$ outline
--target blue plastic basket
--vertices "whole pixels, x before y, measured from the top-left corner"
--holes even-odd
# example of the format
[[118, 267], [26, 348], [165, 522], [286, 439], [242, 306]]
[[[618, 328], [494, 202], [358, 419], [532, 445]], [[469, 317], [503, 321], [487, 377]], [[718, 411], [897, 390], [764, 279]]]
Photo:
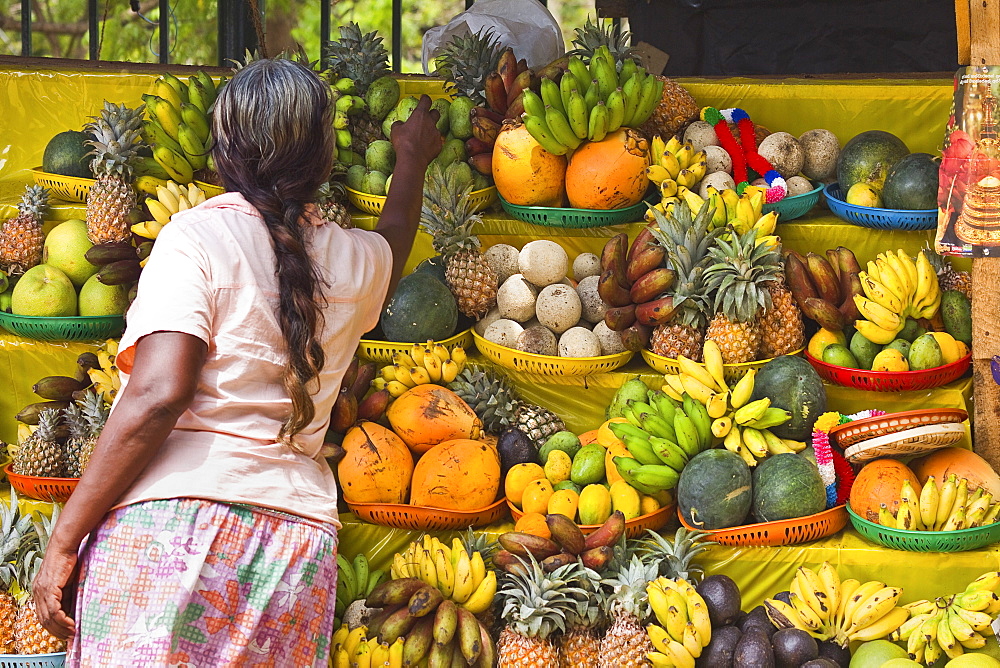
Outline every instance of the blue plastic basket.
[[916, 210], [889, 209], [848, 204], [844, 199], [844, 194], [841, 190], [838, 183], [830, 183], [825, 188], [828, 206], [833, 213], [844, 220], [863, 227], [892, 230], [926, 230], [936, 228], [937, 224], [938, 213], [936, 209]]
[[776, 210], [779, 216], [778, 221], [785, 222], [796, 219], [804, 215], [815, 206], [819, 199], [820, 192], [824, 189], [822, 184], [810, 191], [796, 196], [786, 197], [779, 201], [774, 203], [764, 203], [762, 210], [764, 214], [768, 213]]

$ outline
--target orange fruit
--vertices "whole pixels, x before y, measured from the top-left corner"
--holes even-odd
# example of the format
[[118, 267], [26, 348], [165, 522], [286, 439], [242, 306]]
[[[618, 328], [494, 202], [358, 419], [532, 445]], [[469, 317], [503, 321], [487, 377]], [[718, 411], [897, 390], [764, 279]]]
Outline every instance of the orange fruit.
[[521, 463], [510, 468], [505, 478], [505, 493], [508, 499], [517, 507], [521, 507], [522, 499], [526, 487], [532, 480], [544, 479], [545, 475], [543, 468], [539, 465], [535, 463]]
[[594, 429], [583, 433], [578, 436], [582, 447], [593, 443], [598, 442], [598, 430]]
[[547, 539], [551, 539], [551, 533], [547, 525], [544, 514], [536, 512], [529, 512], [524, 514], [517, 521], [514, 526], [514, 531], [527, 533]]

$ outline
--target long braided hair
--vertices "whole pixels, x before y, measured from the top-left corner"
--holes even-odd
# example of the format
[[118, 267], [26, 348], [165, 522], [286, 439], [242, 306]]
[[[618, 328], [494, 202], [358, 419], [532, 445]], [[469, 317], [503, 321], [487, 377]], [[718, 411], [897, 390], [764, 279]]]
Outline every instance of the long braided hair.
[[317, 377], [326, 360], [319, 337], [324, 317], [315, 298], [322, 279], [308, 254], [302, 218], [306, 205], [313, 201], [319, 185], [327, 180], [332, 168], [334, 145], [331, 99], [328, 88], [314, 72], [291, 60], [262, 60], [249, 63], [228, 82], [215, 101], [212, 157], [227, 190], [240, 192], [261, 214], [273, 244], [280, 299], [278, 316], [289, 362], [282, 381], [292, 403], [291, 412], [279, 431], [278, 440], [291, 444], [291, 439], [314, 419], [315, 409], [307, 385]]

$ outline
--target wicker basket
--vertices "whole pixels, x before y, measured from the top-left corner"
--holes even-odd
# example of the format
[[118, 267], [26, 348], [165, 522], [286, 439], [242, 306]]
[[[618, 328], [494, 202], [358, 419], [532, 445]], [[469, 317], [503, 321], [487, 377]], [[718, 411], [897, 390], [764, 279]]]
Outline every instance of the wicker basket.
[[627, 363], [633, 355], [629, 350], [618, 354], [595, 357], [558, 357], [523, 352], [495, 344], [487, 340], [472, 330], [476, 348], [493, 361], [506, 368], [521, 372], [552, 376], [580, 376], [611, 371]]
[[[706, 539], [728, 546], [782, 546], [808, 542], [835, 534], [847, 525], [848, 515], [843, 504], [809, 516], [785, 520], [752, 524], [710, 531]], [[688, 524], [679, 509], [677, 514], [681, 524], [689, 530], [702, 530]]]
[[12, 464], [7, 464], [3, 469], [10, 483], [11, 487], [21, 495], [37, 500], [50, 502], [65, 503], [69, 498], [79, 481], [79, 478], [60, 478], [31, 476], [12, 473]]
[[370, 504], [354, 503], [344, 499], [350, 510], [363, 520], [375, 524], [399, 529], [429, 531], [438, 531], [459, 530], [467, 528], [489, 525], [503, 518], [507, 513], [506, 499], [503, 498], [486, 507], [470, 511], [460, 511], [399, 504]]
[[919, 456], [952, 445], [962, 439], [965, 434], [965, 426], [960, 423], [942, 423], [917, 427], [865, 440], [845, 450], [844, 455], [852, 464], [859, 464], [882, 457]]
[[919, 552], [956, 552], [976, 549], [1000, 542], [1000, 521], [984, 526], [954, 531], [925, 531], [903, 530], [883, 526], [865, 519], [854, 513], [848, 505], [847, 510], [852, 524], [859, 533], [869, 540], [880, 545], [894, 549]]
[[62, 668], [65, 664], [66, 652], [53, 653], [29, 655], [6, 655], [0, 654], [0, 668]]
[[824, 189], [828, 207], [837, 216], [851, 223], [868, 228], [891, 230], [923, 230], [934, 229], [937, 225], [938, 209], [915, 210], [889, 209], [848, 204], [838, 183], [830, 183]]
[[81, 203], [85, 202], [91, 185], [95, 183], [95, 179], [67, 176], [45, 172], [39, 167], [30, 170], [36, 184], [50, 189], [53, 196], [68, 202], [76, 202]]
[[881, 372], [837, 366], [821, 361], [806, 352], [805, 356], [824, 380], [840, 385], [864, 390], [892, 392], [932, 389], [953, 382], [962, 376], [971, 365], [971, 353], [954, 362], [930, 369], [900, 372]]
[[962, 409], [944, 408], [933, 408], [891, 413], [857, 420], [837, 426], [830, 430], [829, 435], [833, 442], [843, 449], [847, 449], [865, 440], [899, 432], [921, 426], [951, 423], [960, 423], [968, 419], [968, 412]]
[[[640, 353], [647, 364], [655, 370], [666, 375], [679, 375], [679, 366], [675, 358], [666, 357], [656, 354], [644, 348]], [[751, 369], [759, 369], [772, 359], [765, 359], [746, 363], [724, 365], [724, 375], [727, 382], [734, 383], [744, 376]], [[789, 354], [798, 355], [804, 350], [801, 348]]]
[[[357, 353], [362, 360], [391, 365], [393, 356], [397, 352], [409, 353], [414, 343], [391, 342], [361, 339]], [[456, 347], [461, 346], [468, 352], [473, 339], [472, 330], [468, 329], [443, 340], [434, 342], [445, 346], [449, 351]]]
[[[346, 188], [348, 200], [357, 208], [376, 216], [380, 215], [386, 201], [386, 196], [377, 196]], [[469, 199], [474, 206], [474, 211], [481, 211], [497, 201], [498, 196], [496, 186], [491, 187], [471, 192]]]
[[[657, 531], [667, 524], [676, 511], [676, 504], [669, 504], [653, 512], [625, 521], [625, 537], [630, 538], [636, 538], [646, 535], [647, 530]], [[508, 500], [507, 502], [511, 515], [515, 522], [525, 514]], [[578, 525], [583, 534], [587, 535], [599, 529], [602, 525]]]
[[764, 203], [762, 210], [764, 214], [768, 213], [772, 211], [777, 211], [779, 218], [779, 222], [787, 222], [798, 218], [804, 215], [814, 207], [817, 203], [821, 192], [824, 187], [822, 184], [810, 191], [799, 195], [784, 198], [774, 203]]
[[0, 326], [13, 334], [26, 338], [48, 341], [88, 341], [119, 337], [124, 329], [124, 316], [92, 316], [58, 317], [23, 316], [0, 311]]

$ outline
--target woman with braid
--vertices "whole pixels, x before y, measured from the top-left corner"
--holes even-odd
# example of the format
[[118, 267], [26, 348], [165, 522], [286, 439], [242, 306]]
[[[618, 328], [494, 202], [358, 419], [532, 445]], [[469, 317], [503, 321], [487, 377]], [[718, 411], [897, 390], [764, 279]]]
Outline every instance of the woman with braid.
[[329, 89], [312, 71], [289, 60], [261, 60], [241, 69], [221, 92], [214, 108], [212, 157], [228, 192], [176, 216], [160, 235], [142, 275], [117, 358], [123, 385], [84, 476], [61, 514], [33, 589], [41, 620], [50, 632], [70, 639], [67, 666], [235, 666], [327, 666], [334, 615], [338, 518], [334, 477], [320, 452], [337, 390], [362, 335], [376, 324], [383, 303], [399, 278], [419, 221], [424, 171], [443, 143], [425, 96], [407, 122], [393, 125], [391, 136], [398, 160], [385, 208], [375, 232], [344, 228], [320, 218], [313, 196], [330, 175], [335, 150]]

